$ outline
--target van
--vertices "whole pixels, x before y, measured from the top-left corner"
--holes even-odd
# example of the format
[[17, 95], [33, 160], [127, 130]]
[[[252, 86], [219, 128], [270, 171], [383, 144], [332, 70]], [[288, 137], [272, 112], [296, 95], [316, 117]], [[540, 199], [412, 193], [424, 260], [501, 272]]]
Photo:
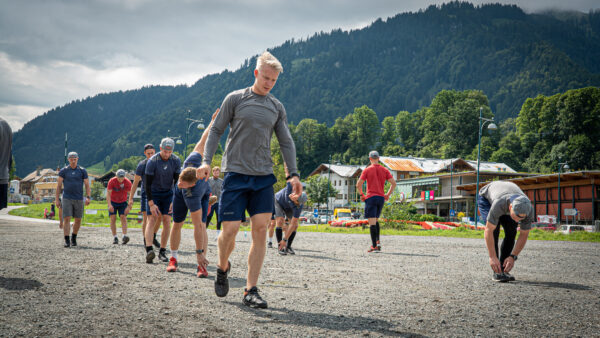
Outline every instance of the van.
[[334, 213], [333, 215], [335, 220], [348, 220], [352, 219], [352, 212], [350, 209], [344, 208], [336, 208], [334, 209]]
[[560, 229], [560, 230], [555, 231], [557, 232], [565, 234], [569, 234], [575, 231], [586, 231], [586, 230], [584, 226], [574, 225], [562, 225]]

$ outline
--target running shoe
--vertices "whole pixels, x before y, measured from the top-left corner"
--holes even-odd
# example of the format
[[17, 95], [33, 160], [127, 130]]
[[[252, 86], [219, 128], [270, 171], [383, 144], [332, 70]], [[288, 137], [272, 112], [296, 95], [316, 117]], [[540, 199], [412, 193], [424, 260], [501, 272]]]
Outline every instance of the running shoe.
[[76, 237], [75, 236], [71, 236], [71, 246], [76, 247], [74, 246], [78, 246], [77, 245]]
[[287, 251], [286, 248], [282, 248], [284, 249], [279, 249], [278, 252], [280, 255], [287, 255]]
[[153, 259], [155, 258], [155, 254], [153, 250], [151, 250], [147, 252], [146, 258], [146, 262], [149, 264], [153, 263]]
[[370, 246], [370, 248], [366, 251], [369, 253], [378, 251], [377, 250], [377, 248], [372, 246]]
[[169, 260], [169, 262], [167, 268], [167, 272], [176, 272], [177, 270], [178, 265], [177, 260], [173, 257], [172, 256]]
[[197, 270], [197, 277], [200, 278], [204, 278], [208, 277], [208, 273], [205, 267], [200, 265], [198, 265]]
[[268, 242], [267, 246], [269, 247], [267, 248], [273, 248], [273, 246], [272, 242]]
[[244, 305], [254, 308], [268, 308], [267, 303], [266, 301], [262, 299], [258, 292], [256, 285], [249, 290], [244, 289], [244, 294], [243, 301]]
[[295, 251], [290, 247], [289, 246], [286, 250], [287, 254], [294, 255], [295, 255]]
[[379, 253], [381, 250], [381, 246], [380, 241], [375, 242], [377, 243], [376, 248]]
[[66, 240], [64, 246], [65, 248], [69, 248], [71, 245], [69, 240]]
[[160, 250], [159, 253], [158, 257], [159, 259], [160, 260], [164, 262], [168, 262], [169, 260], [166, 255], [166, 250]]
[[124, 235], [122, 239], [122, 244], [124, 245], [128, 243], [130, 239], [128, 236]]
[[217, 277], [216, 275], [214, 286], [215, 284], [215, 292], [218, 297], [225, 297], [228, 293], [229, 289], [228, 274], [231, 268], [231, 264], [228, 260], [228, 268], [225, 272], [218, 267], [217, 268]]
[[113, 241], [113, 244], [118, 244], [118, 239], [116, 236]]
[[155, 237], [153, 240], [153, 244], [156, 248], [160, 248], [161, 244], [160, 246], [160, 241], [159, 243]]
[[505, 272], [503, 273], [505, 277], [507, 280], [508, 281], [515, 281], [515, 277], [510, 274], [511, 273]]
[[504, 283], [509, 281], [508, 277], [506, 277], [504, 273], [494, 273], [493, 276], [493, 281], [498, 282]]

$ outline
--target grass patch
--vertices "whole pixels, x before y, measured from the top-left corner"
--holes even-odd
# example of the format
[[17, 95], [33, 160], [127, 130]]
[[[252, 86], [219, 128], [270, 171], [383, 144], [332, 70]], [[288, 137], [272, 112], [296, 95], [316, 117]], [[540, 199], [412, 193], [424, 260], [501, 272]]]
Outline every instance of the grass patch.
[[[383, 235], [406, 236], [429, 236], [463, 238], [472, 238], [483, 239], [484, 235], [484, 230], [473, 230], [465, 228], [460, 228], [452, 230], [424, 230], [417, 226], [412, 226], [407, 230], [401, 230], [388, 228], [384, 228], [380, 231]], [[556, 233], [537, 229], [531, 229], [528, 240], [570, 241], [587, 242], [600, 242], [600, 233], [582, 232], [575, 232], [568, 235], [560, 233]], [[97, 214], [85, 214], [82, 221], [83, 225], [93, 227], [108, 227], [110, 223], [106, 202], [100, 201], [94, 201], [84, 209], [88, 210], [93, 209], [98, 209]], [[344, 233], [347, 234], [369, 234], [369, 228], [356, 227], [352, 228], [338, 227], [332, 227], [328, 225], [303, 225], [298, 228], [298, 232]], [[43, 218], [44, 207], [50, 209], [50, 203], [43, 203], [39, 204], [33, 204], [26, 207], [13, 210], [8, 213], [11, 215], [35, 218]], [[140, 209], [140, 202], [134, 202], [132, 212], [128, 217], [135, 217]], [[128, 220], [128, 227], [135, 228], [141, 228], [141, 224], [134, 220]], [[191, 222], [185, 223], [183, 228], [187, 229], [193, 229]], [[250, 226], [242, 226], [239, 231], [251, 231]], [[500, 238], [504, 238], [504, 233], [502, 229], [500, 232]], [[209, 226], [209, 229], [217, 229], [214, 224]], [[117, 219], [117, 227], [121, 223]]]

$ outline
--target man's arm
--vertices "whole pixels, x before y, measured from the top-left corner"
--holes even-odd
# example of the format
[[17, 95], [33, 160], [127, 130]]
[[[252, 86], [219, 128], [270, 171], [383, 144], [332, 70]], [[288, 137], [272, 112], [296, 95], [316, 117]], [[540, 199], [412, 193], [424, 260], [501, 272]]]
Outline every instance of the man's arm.
[[362, 188], [365, 181], [361, 178], [357, 181], [356, 187], [358, 192], [359, 192], [360, 197], [361, 195], [361, 200], [365, 201], [365, 197]]
[[[233, 113], [235, 105], [234, 98], [230, 95], [228, 95], [223, 102], [215, 119], [211, 121], [211, 127], [207, 128], [209, 132], [207, 138], [204, 149], [202, 167], [208, 166], [209, 168], [212, 161], [212, 158], [218, 146], [219, 141], [225, 130], [233, 117]], [[208, 176], [211, 173], [207, 173]]]
[[491, 267], [493, 271], [497, 273], [501, 273], [502, 271], [496, 252], [495, 245], [494, 237], [493, 233], [497, 226], [489, 222], [486, 222], [486, 227], [484, 233], [484, 237], [487, 249], [488, 249], [489, 261]]
[[[280, 116], [275, 125], [274, 130], [280, 145], [280, 149], [286, 165], [290, 176], [298, 176], [298, 172], [296, 158], [296, 150], [295, 145], [287, 124], [287, 119], [285, 109], [281, 106]], [[297, 192], [300, 194], [302, 191]]]
[[109, 212], [114, 212], [113, 207], [111, 201], [112, 189], [108, 188], [107, 187], [106, 193], [106, 197], [107, 205]]
[[387, 181], [390, 183], [390, 187], [387, 193], [386, 192], [385, 200], [387, 201], [391, 195], [394, 191], [396, 186], [396, 183], [394, 179], [393, 178], [389, 178]]
[[86, 199], [87, 199], [85, 204], [88, 205], [90, 204], [91, 196], [91, 190], [88, 177], [84, 179], [84, 184], [86, 191]]
[[55, 196], [55, 203], [57, 206], [57, 207], [61, 208], [60, 195], [62, 191], [63, 183], [63, 178], [59, 176], [57, 182], [57, 186]]
[[207, 127], [205, 129], [199, 141], [194, 148], [193, 151], [197, 152], [201, 154], [204, 154], [205, 146], [209, 133], [214, 121], [218, 114], [220, 110], [219, 108], [215, 111], [212, 116], [211, 121]]
[[140, 181], [141, 181], [141, 176], [137, 175], [135, 175], [134, 180], [133, 184], [132, 182], [132, 187], [129, 194], [128, 203], [129, 204], [131, 205], [133, 202], [133, 197]]
[[[523, 249], [526, 244], [530, 230], [521, 230], [518, 238], [511, 254], [512, 255], [518, 256]], [[514, 266], [515, 262], [513, 257], [511, 256], [510, 256], [504, 260], [504, 271], [506, 272], [510, 272]]]

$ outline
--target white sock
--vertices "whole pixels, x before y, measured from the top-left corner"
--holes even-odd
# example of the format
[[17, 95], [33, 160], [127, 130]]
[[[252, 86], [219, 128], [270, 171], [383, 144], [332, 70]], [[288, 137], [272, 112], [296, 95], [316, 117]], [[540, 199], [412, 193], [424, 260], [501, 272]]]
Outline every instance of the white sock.
[[114, 235], [114, 239], [118, 239], [118, 235]]
[[177, 260], [178, 258], [177, 253], [178, 255], [178, 250], [171, 250], [171, 256]]
[[273, 237], [270, 237], [269, 239], [269, 243], [272, 243], [273, 239]]

